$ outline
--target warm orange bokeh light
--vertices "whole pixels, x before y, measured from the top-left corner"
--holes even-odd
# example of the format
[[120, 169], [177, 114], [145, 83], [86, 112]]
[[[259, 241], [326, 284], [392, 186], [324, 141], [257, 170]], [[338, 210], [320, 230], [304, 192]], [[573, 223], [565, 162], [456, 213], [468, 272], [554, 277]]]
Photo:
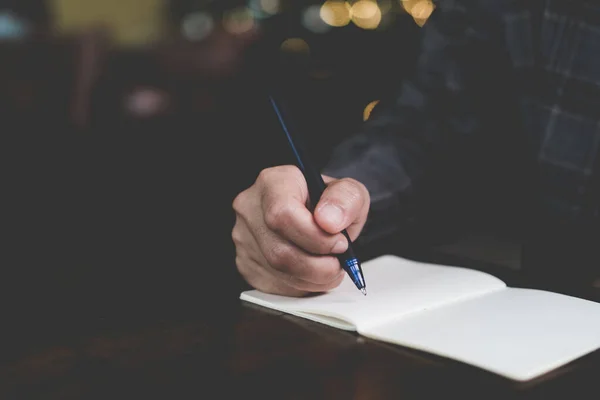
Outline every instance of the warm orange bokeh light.
[[287, 38], [281, 45], [281, 50], [287, 52], [294, 53], [309, 54], [310, 50], [308, 43], [304, 40], [300, 38]]
[[365, 108], [363, 112], [363, 121], [367, 121], [369, 118], [371, 114], [371, 113], [375, 107], [379, 102], [379, 100], [375, 100], [375, 101], [370, 102]]
[[353, 4], [351, 8], [351, 18], [354, 24], [363, 29], [376, 29], [381, 22], [382, 17], [382, 13], [376, 1], [372, 0], [359, 0]]
[[401, 0], [401, 3], [406, 12], [412, 16], [414, 20], [418, 25], [422, 27], [428, 19], [434, 10], [435, 6], [431, 0]]
[[223, 18], [223, 25], [226, 30], [231, 33], [236, 34], [241, 34], [249, 31], [253, 29], [255, 25], [254, 17], [251, 10], [245, 7], [241, 7], [230, 11], [225, 14]]
[[345, 1], [337, 0], [328, 0], [320, 7], [320, 16], [323, 21], [327, 24], [334, 27], [339, 27], [346, 26], [350, 22], [351, 18], [351, 8], [349, 4]]

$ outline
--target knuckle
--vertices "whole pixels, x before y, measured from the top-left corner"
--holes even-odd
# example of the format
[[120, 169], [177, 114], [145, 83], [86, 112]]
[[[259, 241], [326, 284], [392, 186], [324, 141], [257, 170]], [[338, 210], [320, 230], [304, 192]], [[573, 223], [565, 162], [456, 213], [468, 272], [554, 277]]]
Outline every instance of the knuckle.
[[232, 230], [231, 233], [231, 238], [234, 243], [236, 246], [240, 246], [242, 242], [242, 233], [237, 223]]
[[296, 166], [292, 165], [283, 165], [279, 167], [278, 167], [281, 172], [287, 176], [301, 177], [303, 176], [300, 170]]
[[276, 174], [277, 170], [275, 169], [278, 167], [270, 167], [264, 169], [260, 171], [257, 178], [257, 182], [263, 184], [267, 183], [272, 180], [272, 177]]
[[362, 183], [350, 178], [344, 178], [336, 183], [331, 189], [333, 189], [327, 194], [328, 202], [334, 204], [341, 208], [347, 216], [353, 219], [359, 216], [357, 214], [363, 209], [364, 205], [369, 203], [368, 191], [367, 190]]
[[235, 197], [232, 203], [232, 207], [235, 212], [239, 214], [242, 210], [243, 206], [246, 202], [247, 196], [247, 191], [243, 191], [238, 194]]
[[283, 177], [288, 178], [292, 177], [293, 178], [303, 177], [302, 173], [296, 166], [292, 165], [281, 165], [279, 166], [269, 167], [264, 169], [260, 171], [257, 178], [257, 182], [267, 185], [276, 179], [279, 179]]
[[265, 257], [271, 266], [276, 269], [280, 271], [289, 271], [293, 263], [293, 250], [290, 245], [284, 244], [277, 244], [279, 245], [272, 246], [268, 254], [265, 254]]
[[294, 215], [294, 211], [292, 206], [288, 204], [284, 203], [273, 203], [267, 207], [264, 217], [265, 219], [265, 223], [270, 230], [275, 231], [280, 231], [286, 226], [293, 223]]

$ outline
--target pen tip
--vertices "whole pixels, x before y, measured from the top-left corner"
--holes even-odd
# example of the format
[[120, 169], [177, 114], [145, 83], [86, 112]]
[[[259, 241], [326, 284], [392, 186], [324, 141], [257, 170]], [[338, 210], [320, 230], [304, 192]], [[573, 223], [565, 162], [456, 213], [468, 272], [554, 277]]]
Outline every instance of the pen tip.
[[365, 295], [366, 297], [367, 293], [365, 288], [361, 288], [363, 289], [360, 289], [363, 294], [364, 295]]

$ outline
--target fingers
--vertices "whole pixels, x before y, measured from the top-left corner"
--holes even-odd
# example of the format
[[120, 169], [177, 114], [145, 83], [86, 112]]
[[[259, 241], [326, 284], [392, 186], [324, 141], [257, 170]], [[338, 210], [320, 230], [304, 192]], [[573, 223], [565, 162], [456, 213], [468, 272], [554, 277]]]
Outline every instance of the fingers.
[[307, 195], [305, 179], [297, 168], [267, 171], [262, 177], [263, 181], [261, 205], [265, 223], [269, 229], [299, 247], [310, 253], [324, 255], [344, 252], [347, 248], [347, 240], [339, 232], [329, 233], [325, 232], [315, 221], [313, 214], [306, 207]]
[[291, 295], [297, 295], [310, 292], [322, 292], [333, 289], [339, 285], [344, 277], [344, 273], [335, 257], [325, 257], [313, 256], [273, 234], [264, 235], [253, 235], [250, 230], [242, 219], [238, 219], [232, 232], [232, 236], [236, 247], [236, 262], [238, 269], [246, 281], [256, 288], [260, 287], [270, 293], [277, 293]]
[[289, 198], [294, 199], [302, 204], [306, 204], [308, 197], [308, 191], [305, 179], [300, 170], [293, 166], [280, 166], [278, 167], [268, 168], [261, 171], [256, 181], [259, 190], [263, 199], [267, 195], [274, 197], [285, 194]]
[[236, 257], [236, 264], [242, 276], [250, 285], [256, 289], [266, 293], [298, 297], [308, 294], [309, 292], [297, 289], [288, 285], [282, 280], [279, 279], [272, 274], [260, 264], [254, 260], [239, 253]]
[[301, 203], [285, 194], [266, 194], [262, 203], [265, 224], [269, 230], [276, 233], [309, 253], [323, 255], [345, 252], [347, 246], [347, 240], [340, 234], [331, 234], [326, 232], [318, 226], [311, 212]]
[[297, 281], [293, 278], [287, 280], [281, 278], [268, 269], [264, 268], [263, 264], [260, 264], [253, 260], [238, 256], [236, 259], [236, 263], [240, 272], [246, 281], [254, 288], [267, 293], [297, 297], [305, 296], [311, 293], [316, 293], [325, 292], [338, 286], [343, 279], [343, 275], [330, 284], [321, 286], [315, 285], [311, 285], [301, 281]]
[[347, 229], [350, 237], [353, 241], [359, 235], [367, 218], [370, 203], [370, 199], [368, 191], [364, 185], [353, 179], [349, 178], [345, 178], [329, 183], [320, 200], [315, 209], [314, 217], [317, 223], [322, 229], [331, 234]]
[[321, 256], [313, 255], [309, 253], [271, 231], [265, 225], [265, 229], [256, 229], [255, 239], [262, 255], [268, 264], [280, 277], [288, 282], [295, 287], [313, 291], [319, 291], [329, 288], [329, 285], [337, 280], [343, 271], [337, 258], [333, 256]]

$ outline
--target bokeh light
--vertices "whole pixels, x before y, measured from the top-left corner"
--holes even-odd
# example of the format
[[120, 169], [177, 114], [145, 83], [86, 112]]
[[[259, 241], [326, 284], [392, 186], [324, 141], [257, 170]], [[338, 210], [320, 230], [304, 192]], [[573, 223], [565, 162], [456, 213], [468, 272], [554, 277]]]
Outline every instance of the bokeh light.
[[331, 29], [331, 25], [328, 25], [321, 17], [321, 7], [317, 5], [312, 5], [305, 9], [302, 15], [302, 23], [305, 28], [313, 32], [318, 33], [325, 33]]
[[351, 7], [346, 1], [336, 0], [328, 0], [320, 7], [320, 16], [323, 21], [327, 24], [333, 27], [342, 27], [348, 25], [351, 20]]
[[402, 6], [407, 13], [412, 16], [416, 24], [422, 27], [426, 22], [434, 10], [435, 6], [431, 0], [401, 0]]
[[432, 1], [428, 0], [424, 0], [417, 3], [413, 6], [411, 10], [411, 14], [416, 22], [419, 26], [423, 26], [433, 12], [434, 8]]
[[21, 38], [26, 36], [31, 32], [31, 28], [27, 22], [13, 13], [9, 12], [5, 10], [0, 10], [0, 39], [16, 39]]
[[186, 15], [181, 25], [182, 35], [189, 40], [199, 41], [207, 37], [212, 31], [214, 27], [214, 22], [213, 18], [210, 14], [203, 12], [196, 12]]
[[375, 101], [370, 102], [365, 108], [363, 112], [363, 121], [367, 121], [369, 118], [371, 114], [371, 113], [375, 107], [379, 102], [379, 100], [375, 100]]
[[224, 14], [223, 21], [223, 25], [226, 30], [231, 33], [236, 34], [240, 34], [245, 33], [253, 29], [255, 25], [255, 21], [253, 15], [252, 10], [246, 7], [239, 7], [229, 11]]
[[280, 1], [278, 0], [259, 0], [259, 3], [263, 11], [266, 13], [273, 15], [279, 12], [281, 8]]
[[308, 55], [310, 52], [310, 48], [307, 42], [301, 38], [289, 38], [282, 42], [281, 47], [280, 47], [282, 51], [290, 53], [303, 54]]
[[351, 6], [351, 18], [353, 23], [357, 26], [364, 29], [376, 29], [382, 21], [382, 13], [376, 1], [372, 0], [359, 0]]
[[249, 7], [252, 12], [254, 17], [260, 19], [264, 19], [273, 16], [281, 11], [281, 4], [279, 0], [249, 0]]
[[146, 118], [166, 110], [168, 106], [169, 99], [167, 94], [158, 89], [149, 87], [142, 87], [134, 90], [124, 99], [125, 103], [124, 106], [134, 116], [142, 118]]

